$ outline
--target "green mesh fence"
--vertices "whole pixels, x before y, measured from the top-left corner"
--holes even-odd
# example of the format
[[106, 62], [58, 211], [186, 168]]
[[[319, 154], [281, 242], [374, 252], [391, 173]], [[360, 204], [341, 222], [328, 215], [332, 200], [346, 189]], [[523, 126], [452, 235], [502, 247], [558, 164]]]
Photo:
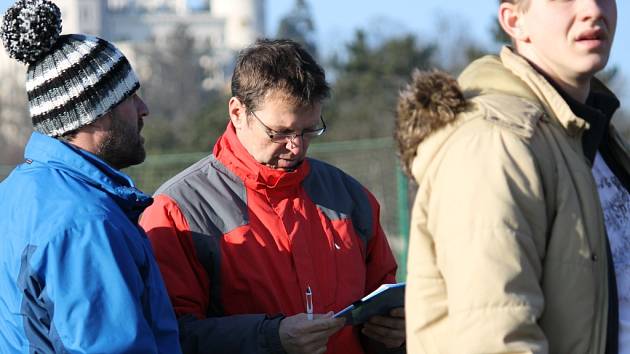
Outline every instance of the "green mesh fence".
[[[374, 139], [312, 144], [309, 149], [309, 156], [325, 161], [340, 168], [355, 178], [374, 194], [381, 206], [381, 222], [399, 262], [399, 279], [403, 279], [405, 274], [407, 239], [409, 223], [409, 208], [407, 180], [401, 172], [398, 166], [398, 160], [394, 152], [392, 139], [388, 138]], [[185, 168], [206, 156], [209, 152], [156, 155], [149, 155], [143, 164], [129, 168], [124, 171], [132, 177], [139, 189], [151, 194], [164, 182]], [[0, 180], [4, 179], [14, 166], [0, 166]]]

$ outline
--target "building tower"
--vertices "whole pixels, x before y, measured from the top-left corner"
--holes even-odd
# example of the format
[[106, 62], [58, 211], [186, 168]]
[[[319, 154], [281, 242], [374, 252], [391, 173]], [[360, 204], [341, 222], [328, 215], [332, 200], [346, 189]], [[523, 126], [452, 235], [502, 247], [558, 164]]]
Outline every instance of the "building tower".
[[264, 4], [265, 0], [210, 0], [210, 12], [214, 17], [224, 19], [225, 21], [225, 46], [232, 50], [239, 50], [253, 43], [259, 37], [265, 33], [264, 28]]
[[182, 15], [183, 16], [189, 13], [189, 9], [187, 0], [176, 0], [174, 6], [175, 11], [178, 15]]
[[101, 36], [103, 32], [103, 15], [106, 9], [106, 0], [55, 0], [55, 4], [60, 8], [62, 16], [63, 33], [83, 33], [97, 36]]

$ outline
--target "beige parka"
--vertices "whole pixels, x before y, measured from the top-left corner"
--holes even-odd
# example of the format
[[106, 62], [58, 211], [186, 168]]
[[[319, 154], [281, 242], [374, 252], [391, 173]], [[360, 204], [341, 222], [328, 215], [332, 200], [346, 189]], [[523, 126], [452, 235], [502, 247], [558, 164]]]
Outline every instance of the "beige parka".
[[[605, 353], [608, 302], [608, 269], [604, 222], [590, 163], [582, 153], [581, 136], [589, 124], [575, 115], [554, 88], [521, 57], [505, 46], [499, 57], [490, 56], [474, 61], [457, 80], [469, 107], [449, 122], [428, 122], [412, 164], [412, 173], [419, 186], [412, 213], [406, 297], [407, 331], [408, 353], [549, 353], [558, 354]], [[594, 82], [592, 88], [612, 95], [602, 84]], [[624, 157], [622, 165], [630, 166]]]

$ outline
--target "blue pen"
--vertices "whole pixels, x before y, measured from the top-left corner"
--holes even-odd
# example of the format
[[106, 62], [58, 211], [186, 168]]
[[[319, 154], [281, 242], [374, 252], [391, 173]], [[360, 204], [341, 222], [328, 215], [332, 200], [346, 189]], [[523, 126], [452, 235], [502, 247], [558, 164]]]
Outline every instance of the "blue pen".
[[310, 286], [307, 286], [307, 289], [305, 295], [306, 299], [306, 303], [307, 319], [309, 320], [313, 320], [313, 309], [312, 296], [312, 292]]

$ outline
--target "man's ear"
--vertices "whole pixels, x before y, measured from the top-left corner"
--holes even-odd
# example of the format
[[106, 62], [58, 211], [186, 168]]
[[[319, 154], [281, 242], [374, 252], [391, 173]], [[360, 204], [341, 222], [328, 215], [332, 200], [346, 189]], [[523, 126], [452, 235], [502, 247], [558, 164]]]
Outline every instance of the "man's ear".
[[229, 101], [228, 106], [229, 116], [232, 123], [236, 129], [240, 129], [246, 123], [247, 115], [247, 110], [246, 108], [239, 99], [235, 97], [231, 97]]
[[529, 38], [526, 32], [523, 28], [524, 21], [523, 12], [519, 9], [518, 5], [508, 2], [504, 2], [500, 4], [498, 12], [498, 19], [502, 28], [514, 42], [527, 42]]

